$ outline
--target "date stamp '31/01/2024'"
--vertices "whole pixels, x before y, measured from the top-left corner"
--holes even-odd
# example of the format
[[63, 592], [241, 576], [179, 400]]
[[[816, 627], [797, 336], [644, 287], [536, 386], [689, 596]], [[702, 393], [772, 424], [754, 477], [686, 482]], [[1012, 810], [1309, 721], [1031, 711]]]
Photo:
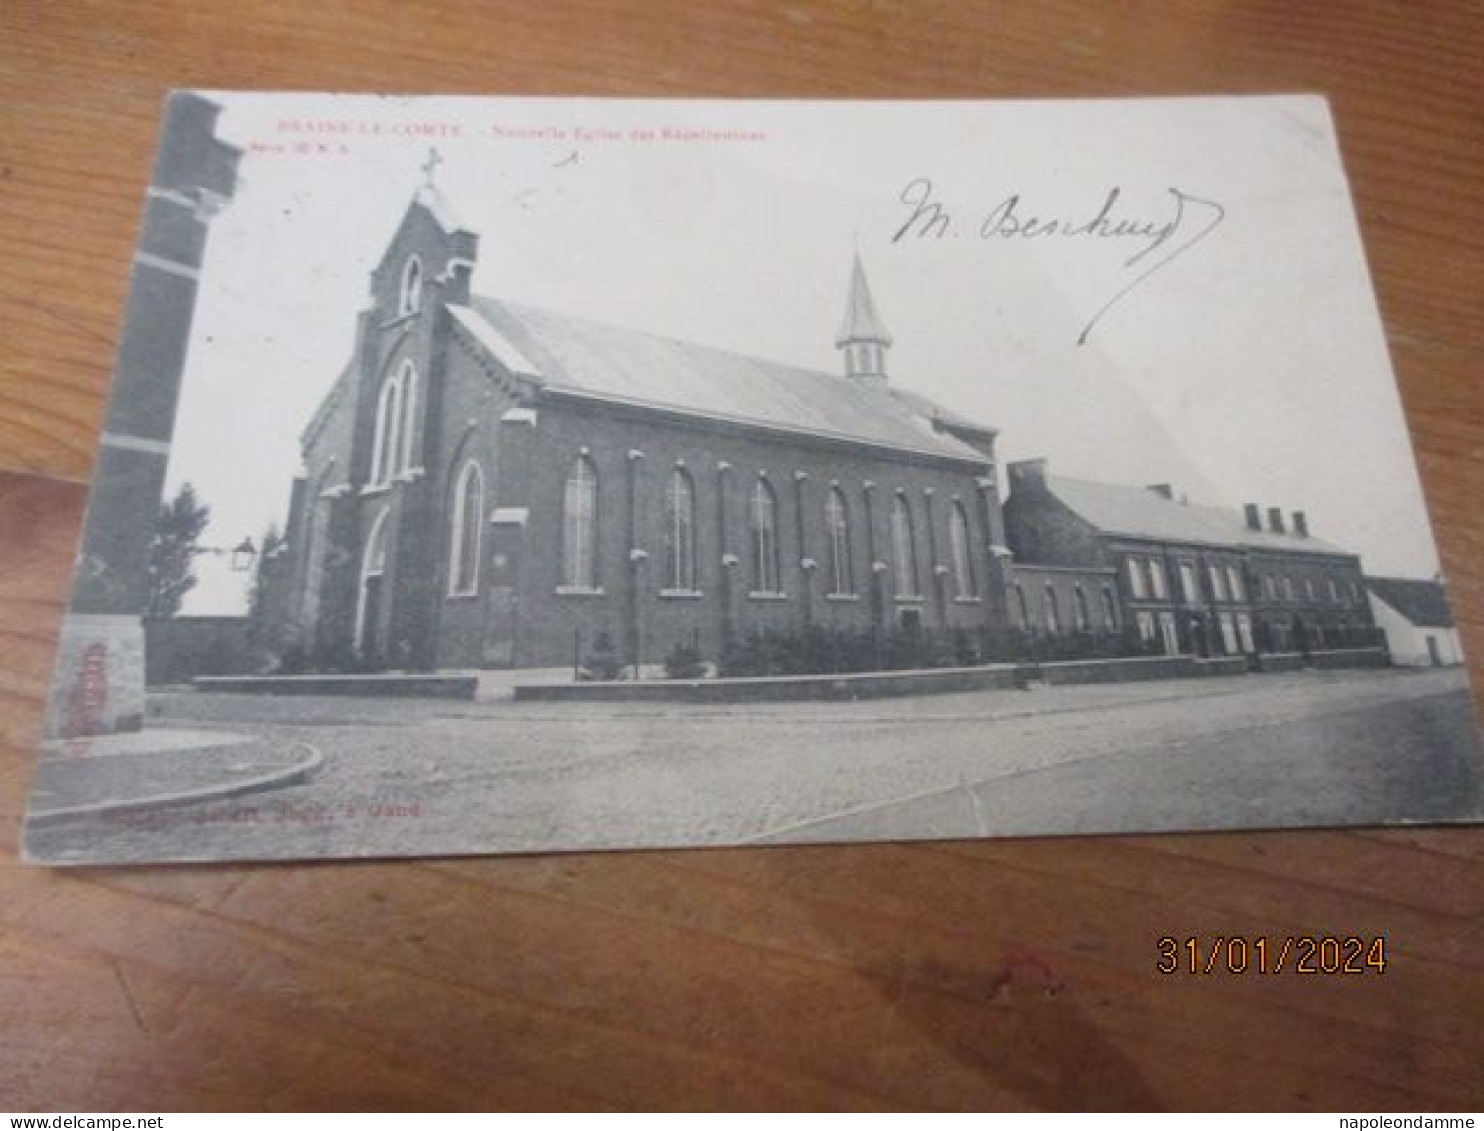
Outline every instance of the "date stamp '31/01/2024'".
[[1387, 964], [1385, 935], [1377, 937], [1316, 935], [1294, 936], [1212, 936], [1212, 938], [1163, 936], [1157, 942], [1157, 970], [1164, 974], [1245, 974], [1384, 974]]

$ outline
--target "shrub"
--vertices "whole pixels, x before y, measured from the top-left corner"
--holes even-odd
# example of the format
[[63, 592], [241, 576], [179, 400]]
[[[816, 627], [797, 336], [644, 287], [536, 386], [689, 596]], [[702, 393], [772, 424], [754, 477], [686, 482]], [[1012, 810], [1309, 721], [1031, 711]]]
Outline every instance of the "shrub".
[[610, 635], [606, 632], [600, 632], [596, 638], [592, 648], [583, 661], [578, 673], [579, 680], [602, 681], [613, 681], [621, 678], [623, 666]]
[[698, 650], [694, 647], [683, 643], [677, 643], [664, 658], [664, 666], [667, 678], [674, 679], [698, 679], [705, 675], [705, 665]]

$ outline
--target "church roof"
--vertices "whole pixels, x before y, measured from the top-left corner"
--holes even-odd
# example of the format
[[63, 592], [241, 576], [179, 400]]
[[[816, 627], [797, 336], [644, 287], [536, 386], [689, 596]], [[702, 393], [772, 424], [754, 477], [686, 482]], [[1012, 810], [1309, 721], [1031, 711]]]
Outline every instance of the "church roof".
[[509, 371], [551, 388], [628, 404], [666, 409], [785, 431], [867, 443], [922, 454], [986, 462], [983, 454], [937, 425], [955, 423], [957, 419], [916, 394], [899, 394], [888, 386], [872, 386], [835, 375], [570, 316], [509, 301], [475, 296], [470, 307], [450, 306], [455, 320]]
[[849, 342], [876, 342], [890, 347], [892, 338], [875, 307], [859, 254], [854, 259], [846, 306], [840, 329], [836, 337], [836, 347], [842, 347]]
[[1421, 627], [1452, 627], [1454, 623], [1444, 587], [1437, 581], [1413, 579], [1368, 577], [1364, 580], [1370, 591], [1414, 625]]
[[1104, 533], [1162, 541], [1215, 545], [1239, 545], [1247, 548], [1349, 555], [1350, 552], [1315, 537], [1250, 529], [1239, 510], [1170, 500], [1146, 488], [1047, 475], [1048, 490], [1074, 512]]

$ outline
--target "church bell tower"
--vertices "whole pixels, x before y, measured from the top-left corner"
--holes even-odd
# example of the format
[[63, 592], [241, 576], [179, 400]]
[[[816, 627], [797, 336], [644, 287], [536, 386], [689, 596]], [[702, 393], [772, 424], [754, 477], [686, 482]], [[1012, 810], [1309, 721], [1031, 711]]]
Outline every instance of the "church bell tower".
[[836, 347], [843, 351], [846, 378], [884, 387], [887, 382], [886, 353], [893, 341], [875, 307], [858, 251], [854, 259], [844, 316], [835, 340]]

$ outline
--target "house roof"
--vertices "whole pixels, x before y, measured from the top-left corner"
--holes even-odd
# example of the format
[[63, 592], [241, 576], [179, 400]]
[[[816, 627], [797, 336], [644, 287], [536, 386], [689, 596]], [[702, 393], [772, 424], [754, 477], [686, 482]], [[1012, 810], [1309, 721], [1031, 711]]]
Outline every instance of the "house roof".
[[1413, 579], [1366, 577], [1366, 585], [1370, 591], [1413, 624], [1420, 627], [1452, 627], [1454, 622], [1443, 585], [1437, 581]]
[[842, 347], [849, 342], [873, 342], [888, 346], [892, 344], [892, 338], [875, 307], [860, 257], [856, 254], [853, 265], [846, 307], [840, 328], [835, 341], [836, 347]]
[[666, 409], [785, 431], [867, 443], [920, 454], [985, 462], [983, 454], [944, 428], [969, 426], [925, 398], [835, 375], [570, 316], [514, 302], [475, 296], [470, 306], [449, 307], [459, 325], [509, 371], [548, 388], [633, 405]]
[[1248, 548], [1317, 553], [1348, 554], [1351, 552], [1314, 537], [1254, 530], [1247, 526], [1242, 511], [1170, 500], [1145, 487], [1101, 483], [1056, 475], [1047, 477], [1049, 490], [1078, 515], [1105, 533], [1163, 541], [1219, 545], [1239, 545]]

